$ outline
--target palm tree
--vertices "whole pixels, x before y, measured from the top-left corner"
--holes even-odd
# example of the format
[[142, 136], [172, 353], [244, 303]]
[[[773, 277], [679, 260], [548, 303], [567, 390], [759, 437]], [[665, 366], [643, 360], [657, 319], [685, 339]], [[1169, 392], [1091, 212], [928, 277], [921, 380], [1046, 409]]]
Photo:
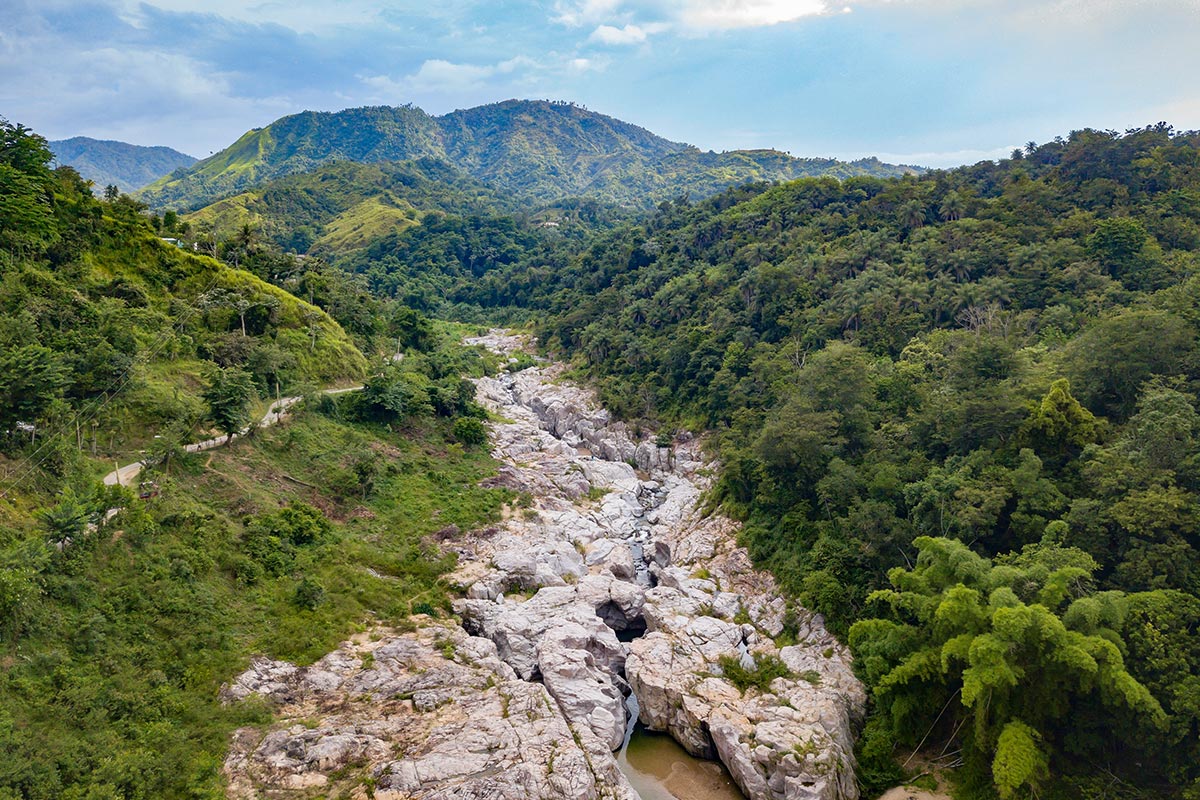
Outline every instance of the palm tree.
[[87, 529], [88, 521], [88, 510], [78, 499], [73, 490], [68, 487], [61, 493], [59, 503], [40, 513], [40, 520], [47, 530], [49, 542], [61, 550], [83, 535]]
[[952, 221], [960, 219], [963, 215], [964, 211], [964, 204], [959, 194], [952, 190], [946, 194], [941, 203], [940, 216], [945, 221]]
[[900, 221], [903, 228], [910, 231], [923, 226], [925, 221], [925, 209], [919, 200], [914, 199], [906, 203], [901, 207], [900, 214]]

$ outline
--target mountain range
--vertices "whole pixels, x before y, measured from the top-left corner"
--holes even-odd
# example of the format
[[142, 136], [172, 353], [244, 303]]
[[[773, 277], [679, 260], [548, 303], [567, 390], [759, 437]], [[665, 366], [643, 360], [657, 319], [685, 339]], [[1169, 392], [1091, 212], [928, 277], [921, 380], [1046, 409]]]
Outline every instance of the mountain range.
[[190, 167], [198, 161], [194, 157], [165, 146], [147, 147], [109, 140], [99, 140], [86, 137], [74, 137], [48, 143], [58, 163], [74, 167], [85, 180], [90, 180], [99, 190], [111, 184], [127, 194], [140, 189], [164, 175], [177, 169]]
[[746, 150], [715, 153], [663, 138], [637, 126], [564, 102], [510, 100], [435, 117], [414, 106], [353, 108], [334, 113], [305, 111], [248, 132], [229, 147], [197, 163], [176, 170], [143, 189], [139, 197], [153, 207], [193, 210], [269, 180], [308, 171], [337, 160], [367, 163], [437, 159], [504, 193], [539, 202], [583, 195], [642, 208], [683, 194], [701, 198], [743, 182], [785, 180], [818, 175], [887, 177], [921, 172], [918, 168], [885, 164], [873, 158], [848, 163], [829, 158], [796, 158], [777, 150]]

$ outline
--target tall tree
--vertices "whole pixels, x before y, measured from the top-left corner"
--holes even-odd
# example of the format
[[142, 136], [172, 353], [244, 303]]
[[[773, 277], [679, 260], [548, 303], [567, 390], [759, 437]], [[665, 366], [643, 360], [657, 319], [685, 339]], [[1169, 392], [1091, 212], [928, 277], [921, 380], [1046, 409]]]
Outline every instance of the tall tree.
[[1002, 799], [1027, 791], [1035, 792], [1064, 748], [1063, 727], [1080, 706], [1102, 712], [1114, 722], [1126, 715], [1153, 728], [1165, 728], [1166, 717], [1156, 698], [1126, 670], [1117, 632], [1124, 597], [1113, 593], [1089, 595], [1087, 589], [1095, 562], [1083, 552], [1049, 544], [1035, 545], [997, 565], [955, 540], [920, 537], [914, 543], [920, 553], [914, 569], [894, 568], [888, 576], [894, 588], [873, 593], [870, 600], [887, 615], [854, 623], [849, 640], [874, 687], [873, 696], [894, 734], [913, 745], [945, 719], [942, 737], [964, 736], [966, 749], [991, 765], [991, 777]]
[[250, 409], [253, 392], [253, 379], [249, 373], [237, 368], [215, 368], [210, 372], [208, 385], [203, 392], [203, 396], [209, 407], [209, 419], [224, 433], [231, 436], [241, 433], [251, 422]]

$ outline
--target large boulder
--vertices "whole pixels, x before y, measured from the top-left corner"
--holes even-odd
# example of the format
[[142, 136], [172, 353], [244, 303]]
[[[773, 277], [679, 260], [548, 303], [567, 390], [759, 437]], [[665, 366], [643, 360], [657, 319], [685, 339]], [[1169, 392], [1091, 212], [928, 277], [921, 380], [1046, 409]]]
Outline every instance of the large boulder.
[[567, 719], [587, 725], [597, 737], [615, 751], [622, 745], [626, 728], [625, 698], [617, 683], [626, 659], [619, 647], [614, 653], [586, 627], [573, 623], [568, 623], [548, 630], [537, 645], [539, 670], [547, 690], [556, 701]]
[[588, 633], [591, 649], [610, 669], [617, 660], [623, 661], [623, 651], [612, 629], [605, 625], [591, 605], [579, 602], [576, 588], [571, 586], [543, 588], [526, 602], [497, 604], [486, 600], [464, 600], [456, 602], [456, 608], [468, 630], [493, 641], [501, 658], [511, 666], [521, 678], [529, 680], [540, 675], [537, 652], [538, 644], [549, 629], [571, 622]]

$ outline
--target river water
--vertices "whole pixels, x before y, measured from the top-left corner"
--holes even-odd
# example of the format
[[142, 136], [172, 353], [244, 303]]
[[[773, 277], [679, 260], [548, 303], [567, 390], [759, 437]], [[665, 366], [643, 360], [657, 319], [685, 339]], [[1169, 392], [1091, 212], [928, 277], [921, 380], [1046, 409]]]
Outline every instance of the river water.
[[723, 766], [718, 762], [695, 758], [689, 754], [668, 735], [650, 732], [637, 722], [638, 710], [636, 697], [631, 695], [627, 702], [630, 712], [630, 720], [624, 744], [617, 757], [618, 766], [643, 800], [746, 800]]

